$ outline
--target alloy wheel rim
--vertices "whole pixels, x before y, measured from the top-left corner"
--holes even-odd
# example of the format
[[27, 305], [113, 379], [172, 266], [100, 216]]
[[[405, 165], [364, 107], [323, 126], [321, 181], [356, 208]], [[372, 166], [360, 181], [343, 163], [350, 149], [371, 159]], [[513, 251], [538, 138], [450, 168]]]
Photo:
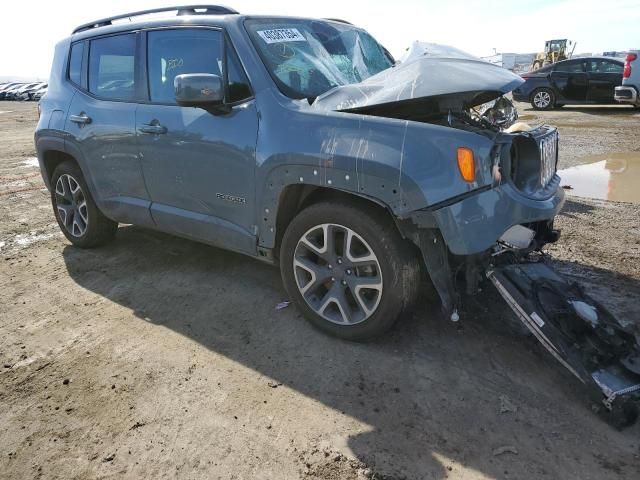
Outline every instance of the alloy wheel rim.
[[363, 238], [350, 228], [337, 224], [327, 223], [312, 227], [299, 239], [294, 253], [293, 264], [295, 281], [301, 295], [309, 307], [317, 314], [327, 321], [341, 325], [355, 325], [368, 319], [377, 310], [383, 291], [383, 279], [379, 261], [373, 250]]
[[85, 196], [79, 183], [75, 178], [68, 174], [63, 174], [58, 178], [55, 188], [55, 205], [58, 216], [68, 233], [75, 237], [80, 237], [84, 235], [87, 229], [89, 222], [87, 204]]
[[547, 92], [537, 92], [534, 98], [534, 101], [535, 105], [541, 108], [545, 108], [546, 107], [550, 104], [551, 100], [550, 94]]

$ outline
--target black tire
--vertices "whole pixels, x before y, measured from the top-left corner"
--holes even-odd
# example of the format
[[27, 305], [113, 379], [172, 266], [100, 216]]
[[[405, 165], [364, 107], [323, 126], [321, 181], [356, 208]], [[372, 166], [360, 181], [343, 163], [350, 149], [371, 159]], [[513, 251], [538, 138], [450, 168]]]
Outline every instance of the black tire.
[[[333, 200], [314, 204], [304, 209], [291, 221], [283, 237], [280, 250], [280, 263], [282, 279], [290, 298], [310, 322], [319, 329], [329, 334], [346, 340], [359, 341], [366, 340], [383, 334], [391, 328], [403, 312], [411, 309], [419, 291], [421, 279], [421, 261], [417, 258], [415, 246], [402, 239], [395, 225], [385, 212], [369, 206], [344, 200]], [[345, 227], [351, 230], [365, 241], [378, 260], [383, 285], [376, 308], [366, 319], [354, 324], [337, 324], [326, 319], [310, 307], [300, 291], [295, 275], [294, 256], [301, 238], [316, 227], [324, 224], [332, 224]], [[355, 297], [352, 293], [350, 298], [354, 301]], [[335, 281], [328, 281], [331, 286]]]
[[[119, 224], [107, 218], [99, 210], [92, 197], [80, 168], [73, 161], [64, 161], [55, 168], [51, 178], [51, 199], [55, 217], [61, 230], [68, 240], [75, 245], [82, 248], [91, 248], [99, 246], [113, 240]], [[82, 200], [86, 206], [82, 206], [82, 215], [88, 219], [85, 223], [82, 217], [77, 220], [84, 225], [84, 230], [73, 224], [74, 217], [80, 215], [79, 208], [75, 208]], [[69, 187], [69, 178], [74, 187], [79, 187], [75, 194], [65, 189]], [[63, 212], [70, 212], [68, 216]]]
[[[531, 97], [531, 103], [532, 107], [536, 110], [552, 110], [555, 106], [556, 98], [554, 93], [551, 89], [547, 88], [538, 88], [532, 92]], [[539, 95], [543, 96], [548, 95], [549, 102], [537, 102], [537, 96]]]

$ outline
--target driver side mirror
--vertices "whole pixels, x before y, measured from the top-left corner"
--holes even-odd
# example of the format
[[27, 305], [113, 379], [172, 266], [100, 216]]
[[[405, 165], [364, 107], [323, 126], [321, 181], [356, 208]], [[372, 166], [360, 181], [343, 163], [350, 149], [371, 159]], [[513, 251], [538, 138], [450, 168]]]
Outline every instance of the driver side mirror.
[[174, 82], [176, 103], [181, 106], [187, 106], [200, 107], [206, 109], [209, 107], [219, 107], [223, 105], [224, 101], [224, 87], [223, 80], [219, 75], [198, 73], [176, 75]]

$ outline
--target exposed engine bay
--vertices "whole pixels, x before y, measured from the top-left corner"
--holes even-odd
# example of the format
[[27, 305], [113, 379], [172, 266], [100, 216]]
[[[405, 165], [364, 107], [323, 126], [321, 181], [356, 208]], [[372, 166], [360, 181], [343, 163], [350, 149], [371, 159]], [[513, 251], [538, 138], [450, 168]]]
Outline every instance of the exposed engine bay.
[[489, 101], [474, 107], [466, 105], [457, 98], [453, 98], [449, 96], [444, 96], [428, 99], [423, 99], [417, 104], [410, 102], [391, 105], [387, 104], [363, 109], [358, 109], [357, 113], [365, 113], [370, 115], [428, 123], [466, 130], [487, 135], [497, 132], [504, 131], [510, 132], [525, 131], [531, 129], [525, 124], [520, 124], [520, 130], [509, 130], [516, 122], [518, 118], [517, 110], [511, 101], [505, 96], [501, 96], [497, 99]]
[[[522, 122], [517, 122], [518, 118], [518, 113], [516, 108], [511, 101], [505, 96], [501, 96], [497, 99], [475, 107], [469, 107], [456, 111], [451, 110], [447, 113], [445, 125], [455, 128], [470, 129], [478, 133], [497, 132], [504, 131], [508, 133], [513, 133], [529, 131], [534, 128]], [[436, 123], [432, 121], [428, 123]]]
[[472, 109], [473, 113], [479, 116], [483, 122], [486, 122], [493, 127], [497, 127], [501, 129], [508, 129], [512, 127], [518, 118], [517, 109], [509, 99], [504, 96], [501, 96], [492, 103], [483, 105]]

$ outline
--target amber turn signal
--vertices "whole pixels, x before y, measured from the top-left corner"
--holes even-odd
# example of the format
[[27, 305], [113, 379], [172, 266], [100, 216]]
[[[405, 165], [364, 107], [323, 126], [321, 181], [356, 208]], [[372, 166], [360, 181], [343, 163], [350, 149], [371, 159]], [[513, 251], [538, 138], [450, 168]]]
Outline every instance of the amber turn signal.
[[464, 180], [468, 182], [472, 182], [475, 181], [475, 170], [474, 155], [472, 150], [468, 148], [464, 147], [457, 148], [457, 159], [459, 170]]

